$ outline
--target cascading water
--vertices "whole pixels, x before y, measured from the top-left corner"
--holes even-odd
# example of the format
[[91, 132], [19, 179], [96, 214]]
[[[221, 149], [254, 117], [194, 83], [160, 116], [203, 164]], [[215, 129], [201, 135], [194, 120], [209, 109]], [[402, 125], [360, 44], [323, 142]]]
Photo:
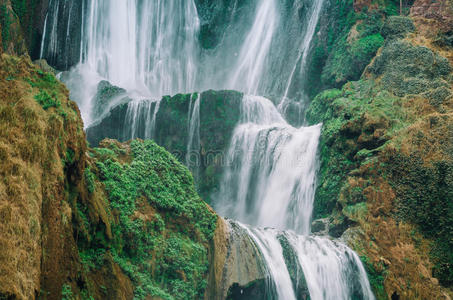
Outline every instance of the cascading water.
[[[299, 81], [304, 83], [305, 79], [307, 60], [311, 44], [322, 8], [323, 4], [323, 1], [315, 1], [311, 8], [310, 19], [303, 39], [298, 50], [299, 54], [297, 59], [287, 81], [283, 96], [279, 104], [278, 108], [284, 115], [288, 109], [289, 105], [294, 104], [289, 97], [290, 93], [290, 90], [293, 85], [293, 81], [296, 76], [297, 69], [299, 70], [300, 76]], [[295, 104], [298, 110], [298, 116], [299, 122], [304, 119], [303, 114], [305, 110], [306, 96], [302, 94], [302, 100]]]
[[243, 91], [249, 94], [257, 95], [260, 87], [260, 79], [265, 73], [265, 65], [267, 62], [269, 52], [278, 20], [276, 0], [262, 0], [257, 10], [254, 23], [241, 49], [238, 60], [231, 77], [229, 86], [230, 88]]
[[[272, 95], [277, 102], [283, 97], [285, 103], [291, 102], [293, 86], [303, 80], [296, 71], [304, 69], [313, 36], [324, 0], [309, 2], [305, 0], [292, 0], [290, 9], [277, 0], [256, 0], [243, 4], [234, 3], [232, 14], [247, 11], [247, 15], [237, 19], [232, 17], [220, 45], [213, 49], [203, 49], [200, 44], [200, 22], [195, 1], [159, 0], [153, 1], [131, 0], [84, 0], [79, 2], [59, 0], [51, 0], [48, 14], [46, 19], [40, 55], [56, 67], [66, 69], [77, 64], [62, 80], [69, 85], [72, 98], [79, 104], [86, 126], [97, 120], [92, 113], [94, 98], [98, 84], [102, 79], [127, 90], [131, 99], [159, 99], [164, 95], [214, 89], [231, 89], [254, 95]], [[237, 9], [240, 5], [248, 5], [249, 9]], [[249, 25], [247, 19], [254, 19]]]
[[[215, 207], [221, 214], [251, 225], [236, 224], [247, 232], [260, 251], [268, 273], [271, 299], [303, 299], [298, 290], [298, 281], [305, 281], [311, 299], [374, 299], [364, 270], [356, 254], [344, 245], [325, 238], [309, 236], [316, 182], [317, 150], [321, 125], [297, 128], [289, 125], [282, 115], [293, 98], [304, 98], [302, 88], [310, 49], [324, 1], [293, 0], [286, 3], [274, 0], [255, 0], [248, 3], [254, 22], [228, 25], [220, 44], [214, 49], [202, 49], [199, 42], [200, 22], [195, 1], [165, 0], [144, 1], [138, 0], [84, 0], [77, 4], [71, 1], [51, 0], [49, 14], [46, 18], [41, 56], [63, 68], [68, 68], [75, 56], [78, 63], [70, 72], [60, 75], [71, 91], [71, 97], [79, 103], [86, 125], [95, 120], [93, 105], [100, 81], [105, 80], [126, 90], [126, 95], [120, 97], [129, 99], [123, 135], [125, 139], [138, 137], [153, 138], [160, 98], [164, 95], [197, 90], [230, 88], [255, 96], [243, 96], [240, 121], [233, 134], [227, 156], [229, 163], [225, 169]], [[192, 98], [188, 112], [188, 137], [186, 164], [191, 165], [191, 152], [200, 150], [200, 108], [203, 98]], [[296, 280], [289, 270], [287, 250], [293, 253], [299, 271]], [[79, 42], [74, 48], [74, 39], [69, 39], [79, 23]], [[278, 108], [269, 100], [255, 95], [272, 95], [280, 104]], [[234, 1], [233, 13], [237, 11], [238, 2]], [[60, 24], [59, 19], [66, 20], [66, 24]], [[62, 60], [58, 57], [68, 57], [73, 59]], [[190, 168], [196, 177], [196, 168]], [[300, 107], [302, 113], [304, 105], [302, 100]], [[80, 20], [75, 17], [76, 11]]]
[[134, 139], [140, 137], [142, 137], [146, 139], [150, 139], [154, 138], [154, 132], [156, 119], [156, 115], [159, 109], [160, 101], [139, 100], [135, 100], [128, 103], [128, 106], [126, 114], [125, 123], [131, 125], [126, 127], [123, 133], [123, 140]]
[[254, 228], [247, 225], [238, 224], [246, 229], [260, 250], [267, 269], [269, 278], [273, 283], [273, 290], [276, 299], [296, 299], [297, 289], [289, 277], [289, 268], [282, 250], [281, 237], [287, 240], [303, 272], [297, 276], [305, 276], [311, 299], [374, 299], [363, 266], [355, 253], [342, 244], [318, 237], [309, 237], [315, 189], [317, 163], [317, 150], [321, 126], [295, 128], [287, 124], [271, 101], [262, 97], [254, 96], [244, 96], [241, 109], [241, 120], [234, 132], [227, 155], [227, 165], [214, 206], [219, 213], [230, 218], [265, 229]]
[[244, 96], [242, 104], [242, 116], [241, 123], [235, 130], [227, 156], [228, 163], [215, 206], [221, 214], [257, 226], [269, 226], [282, 229], [291, 229], [303, 234], [308, 234], [315, 188], [316, 162], [316, 154], [321, 126], [294, 128], [286, 123], [271, 101], [261, 97], [253, 96]]
[[[199, 21], [194, 1], [164, 0], [149, 1], [129, 0], [84, 0], [78, 5], [81, 18], [79, 31], [81, 32], [80, 47], [75, 47], [79, 52], [79, 64], [61, 79], [68, 83], [72, 98], [81, 106], [82, 116], [86, 124], [92, 123], [92, 104], [98, 83], [105, 79], [114, 85], [127, 89], [130, 99], [160, 99], [163, 95], [194, 91], [197, 72], [198, 49], [197, 38], [199, 27]], [[41, 56], [52, 61], [58, 50], [67, 44], [57, 30], [58, 20], [63, 19], [60, 7], [66, 8], [66, 4], [74, 1], [51, 0], [51, 17], [47, 16], [41, 52]], [[66, 28], [72, 28], [69, 22]]]
[[82, 63], [90, 65], [90, 69], [95, 70], [104, 78], [108, 80], [113, 84], [159, 98], [165, 94], [190, 91], [194, 89], [197, 46], [195, 42], [199, 27], [199, 22], [194, 1], [163, 0], [149, 1], [125, 0], [89, 0], [84, 18], [85, 30], [82, 41], [83, 46]]

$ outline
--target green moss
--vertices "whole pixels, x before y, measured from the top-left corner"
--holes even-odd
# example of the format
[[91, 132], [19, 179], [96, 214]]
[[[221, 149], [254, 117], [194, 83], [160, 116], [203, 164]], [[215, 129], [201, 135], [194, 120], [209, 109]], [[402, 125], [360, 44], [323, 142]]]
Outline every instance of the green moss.
[[[340, 90], [336, 89], [324, 91], [313, 100], [307, 112], [307, 118], [311, 124], [323, 122], [323, 127], [320, 142], [320, 156], [321, 164], [318, 176], [318, 185], [314, 210], [315, 218], [322, 217], [329, 215], [335, 206], [341, 190], [349, 173], [359, 167], [361, 163], [377, 154], [381, 146], [387, 141], [389, 136], [408, 125], [412, 121], [402, 107], [402, 100], [384, 91], [372, 81], [359, 81], [349, 83]], [[374, 130], [385, 129], [386, 135], [377, 138], [373, 136]]]
[[90, 168], [86, 168], [84, 172], [84, 176], [87, 187], [87, 191], [88, 189], [89, 193], [93, 193], [95, 190], [96, 186], [95, 182], [96, 178], [94, 174], [92, 173]]
[[383, 43], [383, 37], [379, 34], [386, 18], [393, 15], [399, 14], [399, 2], [392, 0], [377, 0], [370, 3], [369, 7], [365, 6], [362, 11], [356, 12], [354, 8], [354, 1], [350, 0], [331, 1], [328, 13], [330, 21], [319, 26], [319, 34], [314, 37], [313, 44], [313, 51], [308, 66], [308, 73], [312, 75], [307, 80], [305, 89], [312, 98], [321, 91], [334, 87], [339, 88], [348, 81], [358, 80], [369, 63]]
[[433, 271], [433, 275], [438, 278], [441, 283], [446, 286], [453, 286], [453, 255], [451, 251], [453, 248], [453, 241], [451, 238], [453, 230], [453, 204], [451, 200], [453, 197], [453, 165], [450, 154], [450, 159], [438, 161], [433, 165], [427, 166], [420, 157], [415, 155], [407, 156], [395, 154], [392, 158], [392, 164], [387, 166], [388, 174], [392, 184], [397, 194], [398, 204], [398, 213], [399, 217], [418, 225], [422, 233], [427, 237], [435, 241], [432, 248], [431, 257], [435, 264]]

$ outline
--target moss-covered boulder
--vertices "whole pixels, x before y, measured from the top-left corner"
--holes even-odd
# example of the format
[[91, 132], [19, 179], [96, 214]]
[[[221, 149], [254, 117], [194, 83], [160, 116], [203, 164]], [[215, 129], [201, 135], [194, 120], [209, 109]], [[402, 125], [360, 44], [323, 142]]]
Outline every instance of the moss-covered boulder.
[[404, 96], [410, 94], [424, 94], [434, 103], [440, 104], [451, 95], [449, 92], [451, 81], [448, 76], [451, 72], [452, 68], [448, 60], [426, 47], [413, 45], [407, 41], [399, 40], [392, 40], [387, 42], [381, 53], [376, 58], [367, 70], [371, 75], [380, 78], [385, 89], [392, 91], [396, 96]]
[[381, 30], [381, 34], [384, 38], [388, 39], [397, 38], [404, 38], [407, 34], [415, 31], [415, 27], [413, 22], [411, 18], [407, 17], [399, 16], [390, 16], [386, 21], [383, 26]]
[[93, 109], [92, 114], [92, 119], [97, 120], [101, 117], [106, 113], [108, 113], [109, 109], [114, 106], [131, 101], [132, 100], [126, 96], [126, 90], [110, 84], [108, 81], [102, 80], [104, 81], [99, 82], [96, 93], [92, 100], [92, 105]]

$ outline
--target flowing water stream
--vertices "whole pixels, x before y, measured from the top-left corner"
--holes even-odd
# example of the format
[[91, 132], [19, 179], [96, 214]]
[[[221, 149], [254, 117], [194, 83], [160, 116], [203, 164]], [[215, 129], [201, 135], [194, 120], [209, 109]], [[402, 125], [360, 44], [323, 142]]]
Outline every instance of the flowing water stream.
[[[131, 100], [128, 105], [124, 135], [125, 139], [138, 137], [153, 138], [160, 100], [163, 95], [214, 89], [232, 89], [244, 92], [240, 120], [235, 129], [226, 155], [227, 161], [214, 206], [221, 215], [236, 220], [236, 225], [245, 230], [260, 251], [268, 276], [271, 299], [304, 299], [299, 292], [299, 282], [305, 282], [311, 299], [374, 299], [365, 271], [357, 255], [345, 245], [325, 237], [310, 236], [310, 228], [316, 184], [317, 150], [322, 125], [295, 128], [285, 120], [284, 113], [289, 103], [304, 92], [299, 89], [305, 78], [310, 48], [325, 0], [293, 0], [289, 8], [277, 0], [250, 0], [250, 15], [246, 16], [250, 22], [228, 24], [221, 43], [214, 49], [201, 49], [199, 37], [201, 23], [194, 0], [83, 0], [77, 5], [65, 0], [50, 0], [50, 10], [46, 19], [41, 56], [56, 64], [69, 68], [71, 52], [77, 61], [71, 69], [60, 76], [69, 87], [73, 99], [79, 103], [85, 124], [95, 121], [93, 105], [99, 82], [105, 80], [124, 89]], [[203, 100], [199, 94], [194, 94], [188, 109], [188, 138], [186, 163], [197, 179], [197, 167], [190, 165], [191, 153], [200, 151], [200, 106]], [[72, 32], [79, 32], [78, 47], [72, 47]], [[298, 105], [303, 115], [306, 98], [302, 96]], [[289, 264], [288, 253], [292, 253], [294, 265]], [[257, 95], [273, 95], [273, 101]], [[70, 57], [58, 63], [59, 56]], [[67, 20], [67, 24], [58, 24], [60, 19]], [[235, 3], [232, 15], [239, 11]], [[295, 276], [292, 267], [298, 270]]]

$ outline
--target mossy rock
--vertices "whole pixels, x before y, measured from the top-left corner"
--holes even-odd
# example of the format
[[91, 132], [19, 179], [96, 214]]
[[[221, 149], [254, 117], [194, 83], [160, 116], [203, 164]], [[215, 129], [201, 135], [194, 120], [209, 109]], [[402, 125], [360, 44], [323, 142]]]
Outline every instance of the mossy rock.
[[402, 16], [390, 16], [386, 21], [381, 30], [381, 34], [384, 38], [389, 39], [400, 38], [404, 38], [406, 35], [415, 31], [415, 26], [411, 18]]
[[447, 59], [435, 53], [431, 50], [425, 47], [419, 46], [415, 46], [406, 41], [400, 40], [387, 41], [381, 53], [367, 69], [368, 72], [377, 77], [381, 77], [384, 88], [392, 91], [398, 96], [402, 96], [410, 94], [419, 94], [430, 89], [435, 89], [444, 86], [448, 86], [447, 80], [452, 68]]
[[[103, 80], [104, 81], [99, 82], [96, 93], [92, 100], [93, 104], [93, 109], [92, 118], [96, 120], [97, 119], [107, 112], [108, 108], [113, 105], [113, 100], [116, 100], [116, 105], [119, 102], [129, 102], [130, 100], [126, 95], [126, 90], [111, 84], [107, 81]], [[118, 99], [122, 97], [124, 99]]]

